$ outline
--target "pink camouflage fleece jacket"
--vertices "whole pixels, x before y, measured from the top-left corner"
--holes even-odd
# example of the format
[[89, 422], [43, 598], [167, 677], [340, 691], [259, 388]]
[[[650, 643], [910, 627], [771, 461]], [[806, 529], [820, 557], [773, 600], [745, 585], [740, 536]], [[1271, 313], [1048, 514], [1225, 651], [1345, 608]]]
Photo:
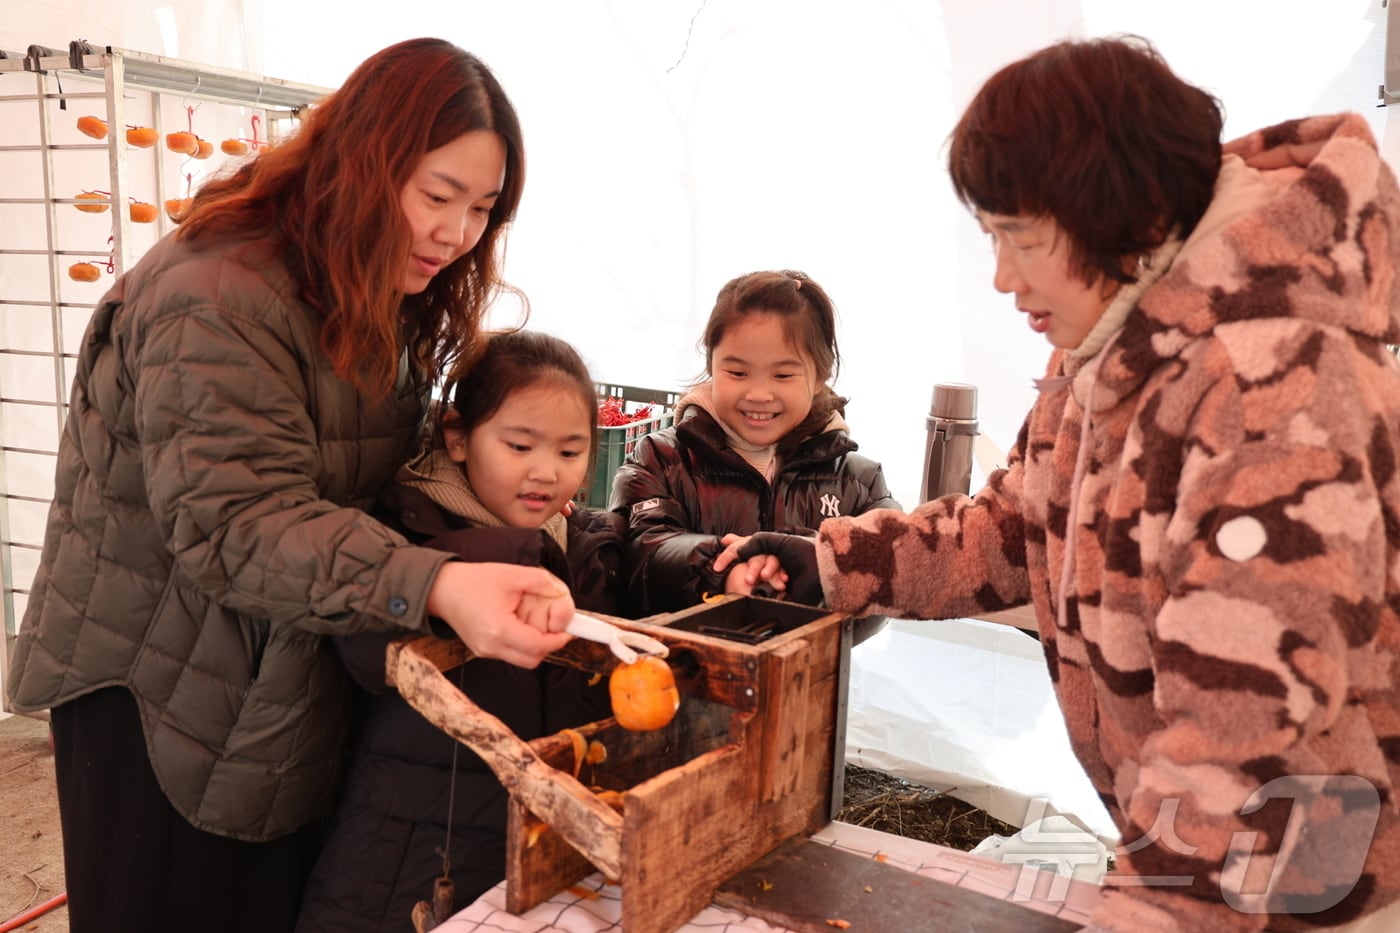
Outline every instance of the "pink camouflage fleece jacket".
[[1288, 122], [1230, 142], [1211, 209], [1184, 245], [1172, 241], [1155, 256], [1148, 276], [1121, 292], [1104, 317], [1122, 322], [1096, 355], [1086, 359], [1057, 350], [1008, 462], [974, 497], [945, 496], [906, 514], [883, 510], [823, 522], [816, 553], [827, 605], [842, 612], [916, 618], [964, 617], [1031, 603], [1074, 750], [1122, 833], [1117, 857], [1089, 929], [1139, 933], [1154, 931], [1304, 930], [1346, 923], [1395, 901], [1400, 883], [1400, 829], [1395, 792], [1400, 743], [1397, 665], [1400, 636], [1400, 366], [1387, 345], [1400, 343], [1400, 194], [1362, 116], [1346, 114]]

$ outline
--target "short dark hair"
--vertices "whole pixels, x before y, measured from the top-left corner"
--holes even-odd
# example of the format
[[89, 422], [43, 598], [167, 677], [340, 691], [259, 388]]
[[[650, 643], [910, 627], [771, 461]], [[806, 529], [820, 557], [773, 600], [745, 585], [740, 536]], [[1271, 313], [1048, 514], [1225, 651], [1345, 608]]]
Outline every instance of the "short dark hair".
[[803, 272], [792, 270], [752, 272], [732, 279], [720, 289], [701, 340], [706, 358], [706, 371], [709, 372], [714, 350], [729, 330], [753, 313], [771, 313], [780, 318], [788, 338], [813, 360], [819, 382], [828, 382], [839, 369], [839, 351], [836, 337], [835, 306], [824, 289]]
[[[471, 364], [447, 390], [460, 420], [457, 428], [468, 433], [492, 417], [512, 394], [543, 382], [552, 381], [575, 394], [590, 413], [596, 409], [596, 389], [586, 365], [574, 347], [558, 337], [536, 331], [517, 330], [489, 334]], [[590, 463], [593, 455], [596, 431], [590, 431]]]
[[1183, 237], [1189, 235], [1210, 203], [1221, 162], [1222, 107], [1213, 95], [1178, 78], [1149, 41], [1135, 35], [1059, 42], [999, 70], [980, 89], [950, 135], [949, 170], [957, 196], [970, 208], [997, 214], [1052, 218], [1069, 239], [1071, 269], [1088, 284], [1103, 276], [1122, 283], [1135, 281], [1122, 260], [1158, 248], [1174, 229]]
[[[809, 419], [824, 424], [832, 412], [843, 413], [847, 399], [836, 394], [828, 385], [840, 370], [840, 356], [836, 334], [836, 311], [833, 301], [822, 287], [803, 272], [794, 270], [752, 272], [732, 279], [720, 289], [701, 339], [701, 346], [705, 353], [705, 375], [710, 376], [714, 351], [729, 330], [755, 314], [771, 314], [779, 318], [788, 340], [812, 360], [820, 384]], [[805, 421], [796, 431], [807, 428]]]

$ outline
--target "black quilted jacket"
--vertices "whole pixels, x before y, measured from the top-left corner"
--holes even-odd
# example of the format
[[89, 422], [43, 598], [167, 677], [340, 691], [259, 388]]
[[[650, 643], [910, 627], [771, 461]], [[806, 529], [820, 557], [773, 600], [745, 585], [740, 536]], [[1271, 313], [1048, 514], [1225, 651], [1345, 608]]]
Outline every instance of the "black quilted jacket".
[[771, 484], [727, 445], [722, 428], [704, 408], [693, 405], [681, 408], [678, 424], [641, 439], [615, 476], [609, 507], [627, 517], [629, 525], [625, 565], [627, 609], [632, 616], [643, 617], [696, 605], [706, 593], [723, 592], [723, 582], [708, 570], [726, 533], [746, 535], [761, 531], [798, 531], [813, 533], [824, 518], [840, 515], [858, 515], [876, 508], [900, 508], [888, 491], [880, 464], [857, 453], [857, 445], [844, 430], [831, 430], [779, 448], [779, 469]]

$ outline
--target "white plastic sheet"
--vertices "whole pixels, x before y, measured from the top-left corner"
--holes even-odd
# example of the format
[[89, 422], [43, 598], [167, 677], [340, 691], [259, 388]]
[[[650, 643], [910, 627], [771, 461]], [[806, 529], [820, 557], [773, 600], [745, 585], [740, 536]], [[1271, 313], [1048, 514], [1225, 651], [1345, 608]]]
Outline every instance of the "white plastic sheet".
[[1009, 626], [974, 620], [896, 621], [852, 652], [845, 761], [939, 788], [983, 809], [1000, 820], [1019, 827], [1051, 814], [1071, 817], [1111, 846], [1117, 839], [1117, 831], [1072, 752], [1039, 643], [1032, 636]]

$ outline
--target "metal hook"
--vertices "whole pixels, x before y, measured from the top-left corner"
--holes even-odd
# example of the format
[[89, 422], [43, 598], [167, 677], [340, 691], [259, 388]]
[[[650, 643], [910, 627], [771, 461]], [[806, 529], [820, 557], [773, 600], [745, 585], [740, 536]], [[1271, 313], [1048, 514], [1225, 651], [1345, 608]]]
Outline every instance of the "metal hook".
[[193, 107], [189, 107], [188, 102], [191, 95], [198, 93], [202, 80], [202, 76], [196, 75], [194, 87], [181, 98], [181, 106], [187, 110], [187, 113], [192, 113], [194, 109], [198, 109], [198, 104]]

